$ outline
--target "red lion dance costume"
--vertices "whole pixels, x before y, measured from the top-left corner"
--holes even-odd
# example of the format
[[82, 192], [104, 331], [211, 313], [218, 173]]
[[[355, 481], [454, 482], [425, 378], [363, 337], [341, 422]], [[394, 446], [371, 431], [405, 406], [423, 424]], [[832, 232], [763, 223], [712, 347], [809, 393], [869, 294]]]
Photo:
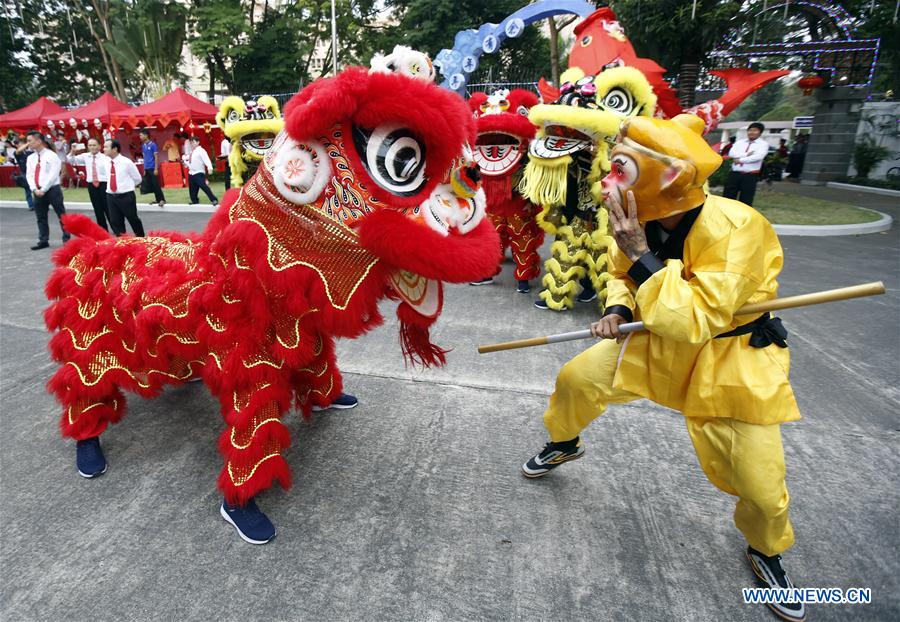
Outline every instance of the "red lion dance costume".
[[[520, 294], [530, 291], [529, 281], [540, 275], [541, 264], [538, 252], [544, 238], [544, 231], [537, 225], [536, 217], [540, 209], [517, 192], [525, 162], [528, 145], [534, 137], [536, 128], [528, 119], [528, 111], [539, 102], [535, 94], [522, 88], [511, 91], [501, 90], [489, 96], [482, 92], [475, 92], [468, 101], [477, 122], [478, 136], [474, 156], [479, 166], [487, 202], [487, 213], [499, 233], [503, 252], [509, 247], [516, 267], [514, 274]], [[472, 284], [483, 284], [493, 281], [490, 277]], [[502, 270], [498, 264], [496, 275]]]
[[350, 68], [335, 77], [314, 82], [293, 98], [285, 108], [285, 127], [257, 172], [242, 189], [230, 191], [203, 233], [192, 235], [156, 232], [145, 238], [112, 238], [84, 216], [68, 215], [65, 226], [80, 237], [57, 252], [45, 293], [54, 301], [45, 313], [52, 355], [61, 365], [47, 386], [63, 405], [62, 435], [81, 440], [99, 435], [126, 412], [123, 389], [150, 398], [164, 387], [200, 376], [220, 402], [226, 426], [218, 442], [225, 463], [217, 482], [227, 502], [240, 507], [277, 481], [285, 489], [291, 485], [291, 473], [282, 453], [289, 445], [289, 432], [280, 419], [293, 404], [307, 417], [313, 405], [327, 406], [343, 389], [335, 358], [333, 337], [355, 338], [383, 322], [376, 303], [385, 296], [397, 299], [404, 355], [424, 365], [443, 365], [446, 351], [429, 342], [429, 328], [443, 307], [441, 280], [464, 283], [492, 271], [498, 262], [498, 237], [484, 214], [484, 194], [477, 186], [474, 163], [461, 159], [475, 135], [473, 117], [460, 97], [432, 83], [430, 64], [401, 60], [384, 69]]

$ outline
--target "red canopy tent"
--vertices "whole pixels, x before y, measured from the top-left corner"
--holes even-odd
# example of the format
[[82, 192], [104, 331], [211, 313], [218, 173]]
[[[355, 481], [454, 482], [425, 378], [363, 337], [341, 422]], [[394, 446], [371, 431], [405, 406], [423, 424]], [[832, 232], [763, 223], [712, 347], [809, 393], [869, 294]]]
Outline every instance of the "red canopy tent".
[[111, 125], [118, 127], [127, 124], [133, 128], [141, 126], [149, 126], [157, 124], [162, 128], [172, 122], [176, 122], [184, 126], [191, 122], [195, 124], [201, 124], [205, 122], [215, 123], [215, 117], [218, 110], [216, 106], [205, 102], [191, 95], [179, 87], [172, 92], [153, 102], [125, 110], [111, 113]]
[[47, 98], [43, 96], [28, 106], [0, 115], [0, 130], [6, 131], [10, 129], [22, 131], [40, 129], [42, 124], [43, 117], [54, 114], [67, 112], [66, 110]]
[[67, 124], [72, 117], [81, 124], [85, 119], [92, 127], [95, 119], [99, 119], [102, 125], [106, 126], [110, 124], [112, 112], [124, 112], [132, 108], [132, 107], [116, 98], [108, 92], [93, 101], [79, 108], [48, 114], [43, 117], [43, 124], [52, 119], [56, 124]]

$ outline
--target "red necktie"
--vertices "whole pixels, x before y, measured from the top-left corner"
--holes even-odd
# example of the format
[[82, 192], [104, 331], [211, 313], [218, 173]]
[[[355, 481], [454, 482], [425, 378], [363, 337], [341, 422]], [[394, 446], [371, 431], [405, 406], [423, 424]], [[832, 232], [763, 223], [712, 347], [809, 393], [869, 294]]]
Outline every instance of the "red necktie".
[[35, 177], [34, 179], [36, 188], [40, 190], [40, 181], [39, 181], [41, 166], [40, 154], [38, 154], [37, 163], [35, 170]]
[[116, 170], [114, 160], [110, 160], [109, 185], [110, 189], [112, 193], [116, 193], [117, 188], [116, 175]]
[[97, 165], [96, 160], [96, 153], [92, 157], [92, 184], [95, 188], [99, 186], [98, 173]]

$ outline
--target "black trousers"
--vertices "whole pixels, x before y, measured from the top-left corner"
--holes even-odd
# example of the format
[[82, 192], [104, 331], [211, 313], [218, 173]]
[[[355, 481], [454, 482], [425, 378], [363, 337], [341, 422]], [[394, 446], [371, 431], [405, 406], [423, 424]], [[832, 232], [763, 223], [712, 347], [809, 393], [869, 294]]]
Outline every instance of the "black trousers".
[[145, 170], [144, 178], [141, 190], [145, 193], [153, 192], [157, 203], [166, 201], [161, 188], [160, 183], [154, 170]]
[[106, 188], [107, 182], [101, 182], [95, 187], [92, 183], [87, 186], [91, 203], [95, 213], [96, 222], [103, 228], [108, 231], [109, 229], [107, 224], [108, 216], [108, 208]]
[[725, 198], [734, 199], [738, 200], [748, 205], [752, 206], [756, 190], [756, 186], [759, 179], [759, 173], [743, 173], [732, 171], [727, 176], [724, 187], [724, 194]]
[[125, 225], [126, 218], [136, 236], [143, 237], [145, 234], [141, 220], [138, 216], [136, 198], [134, 191], [118, 194], [107, 193], [107, 199], [109, 211], [109, 222], [113, 232], [116, 236], [120, 236], [126, 232]]
[[[58, 218], [65, 214], [64, 200], [61, 186], [57, 185], [50, 188], [44, 195], [39, 197], [35, 195], [33, 198], [38, 230], [38, 241], [41, 243], [49, 243], [49, 238], [48, 212], [51, 205]], [[65, 230], [60, 219], [60, 227], [62, 231], [62, 239], [64, 243], [69, 240], [70, 236]]]
[[204, 173], [196, 173], [198, 174], [189, 175], [189, 195], [191, 204], [195, 204], [199, 202], [199, 190], [203, 190], [206, 195], [213, 204], [217, 204], [218, 200], [209, 187]]

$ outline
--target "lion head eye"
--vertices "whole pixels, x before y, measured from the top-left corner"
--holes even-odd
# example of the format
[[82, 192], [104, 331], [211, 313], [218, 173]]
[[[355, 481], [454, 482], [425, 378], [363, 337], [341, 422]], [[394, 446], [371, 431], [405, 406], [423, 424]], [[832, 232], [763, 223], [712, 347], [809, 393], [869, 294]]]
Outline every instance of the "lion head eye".
[[424, 173], [426, 154], [425, 144], [408, 128], [398, 125], [382, 125], [370, 131], [354, 125], [353, 132], [354, 143], [361, 160], [372, 180], [382, 188], [399, 196], [412, 196], [419, 192], [427, 183]]
[[630, 114], [634, 108], [634, 102], [633, 98], [629, 92], [620, 88], [613, 88], [603, 97], [602, 104], [605, 109], [626, 115]]

